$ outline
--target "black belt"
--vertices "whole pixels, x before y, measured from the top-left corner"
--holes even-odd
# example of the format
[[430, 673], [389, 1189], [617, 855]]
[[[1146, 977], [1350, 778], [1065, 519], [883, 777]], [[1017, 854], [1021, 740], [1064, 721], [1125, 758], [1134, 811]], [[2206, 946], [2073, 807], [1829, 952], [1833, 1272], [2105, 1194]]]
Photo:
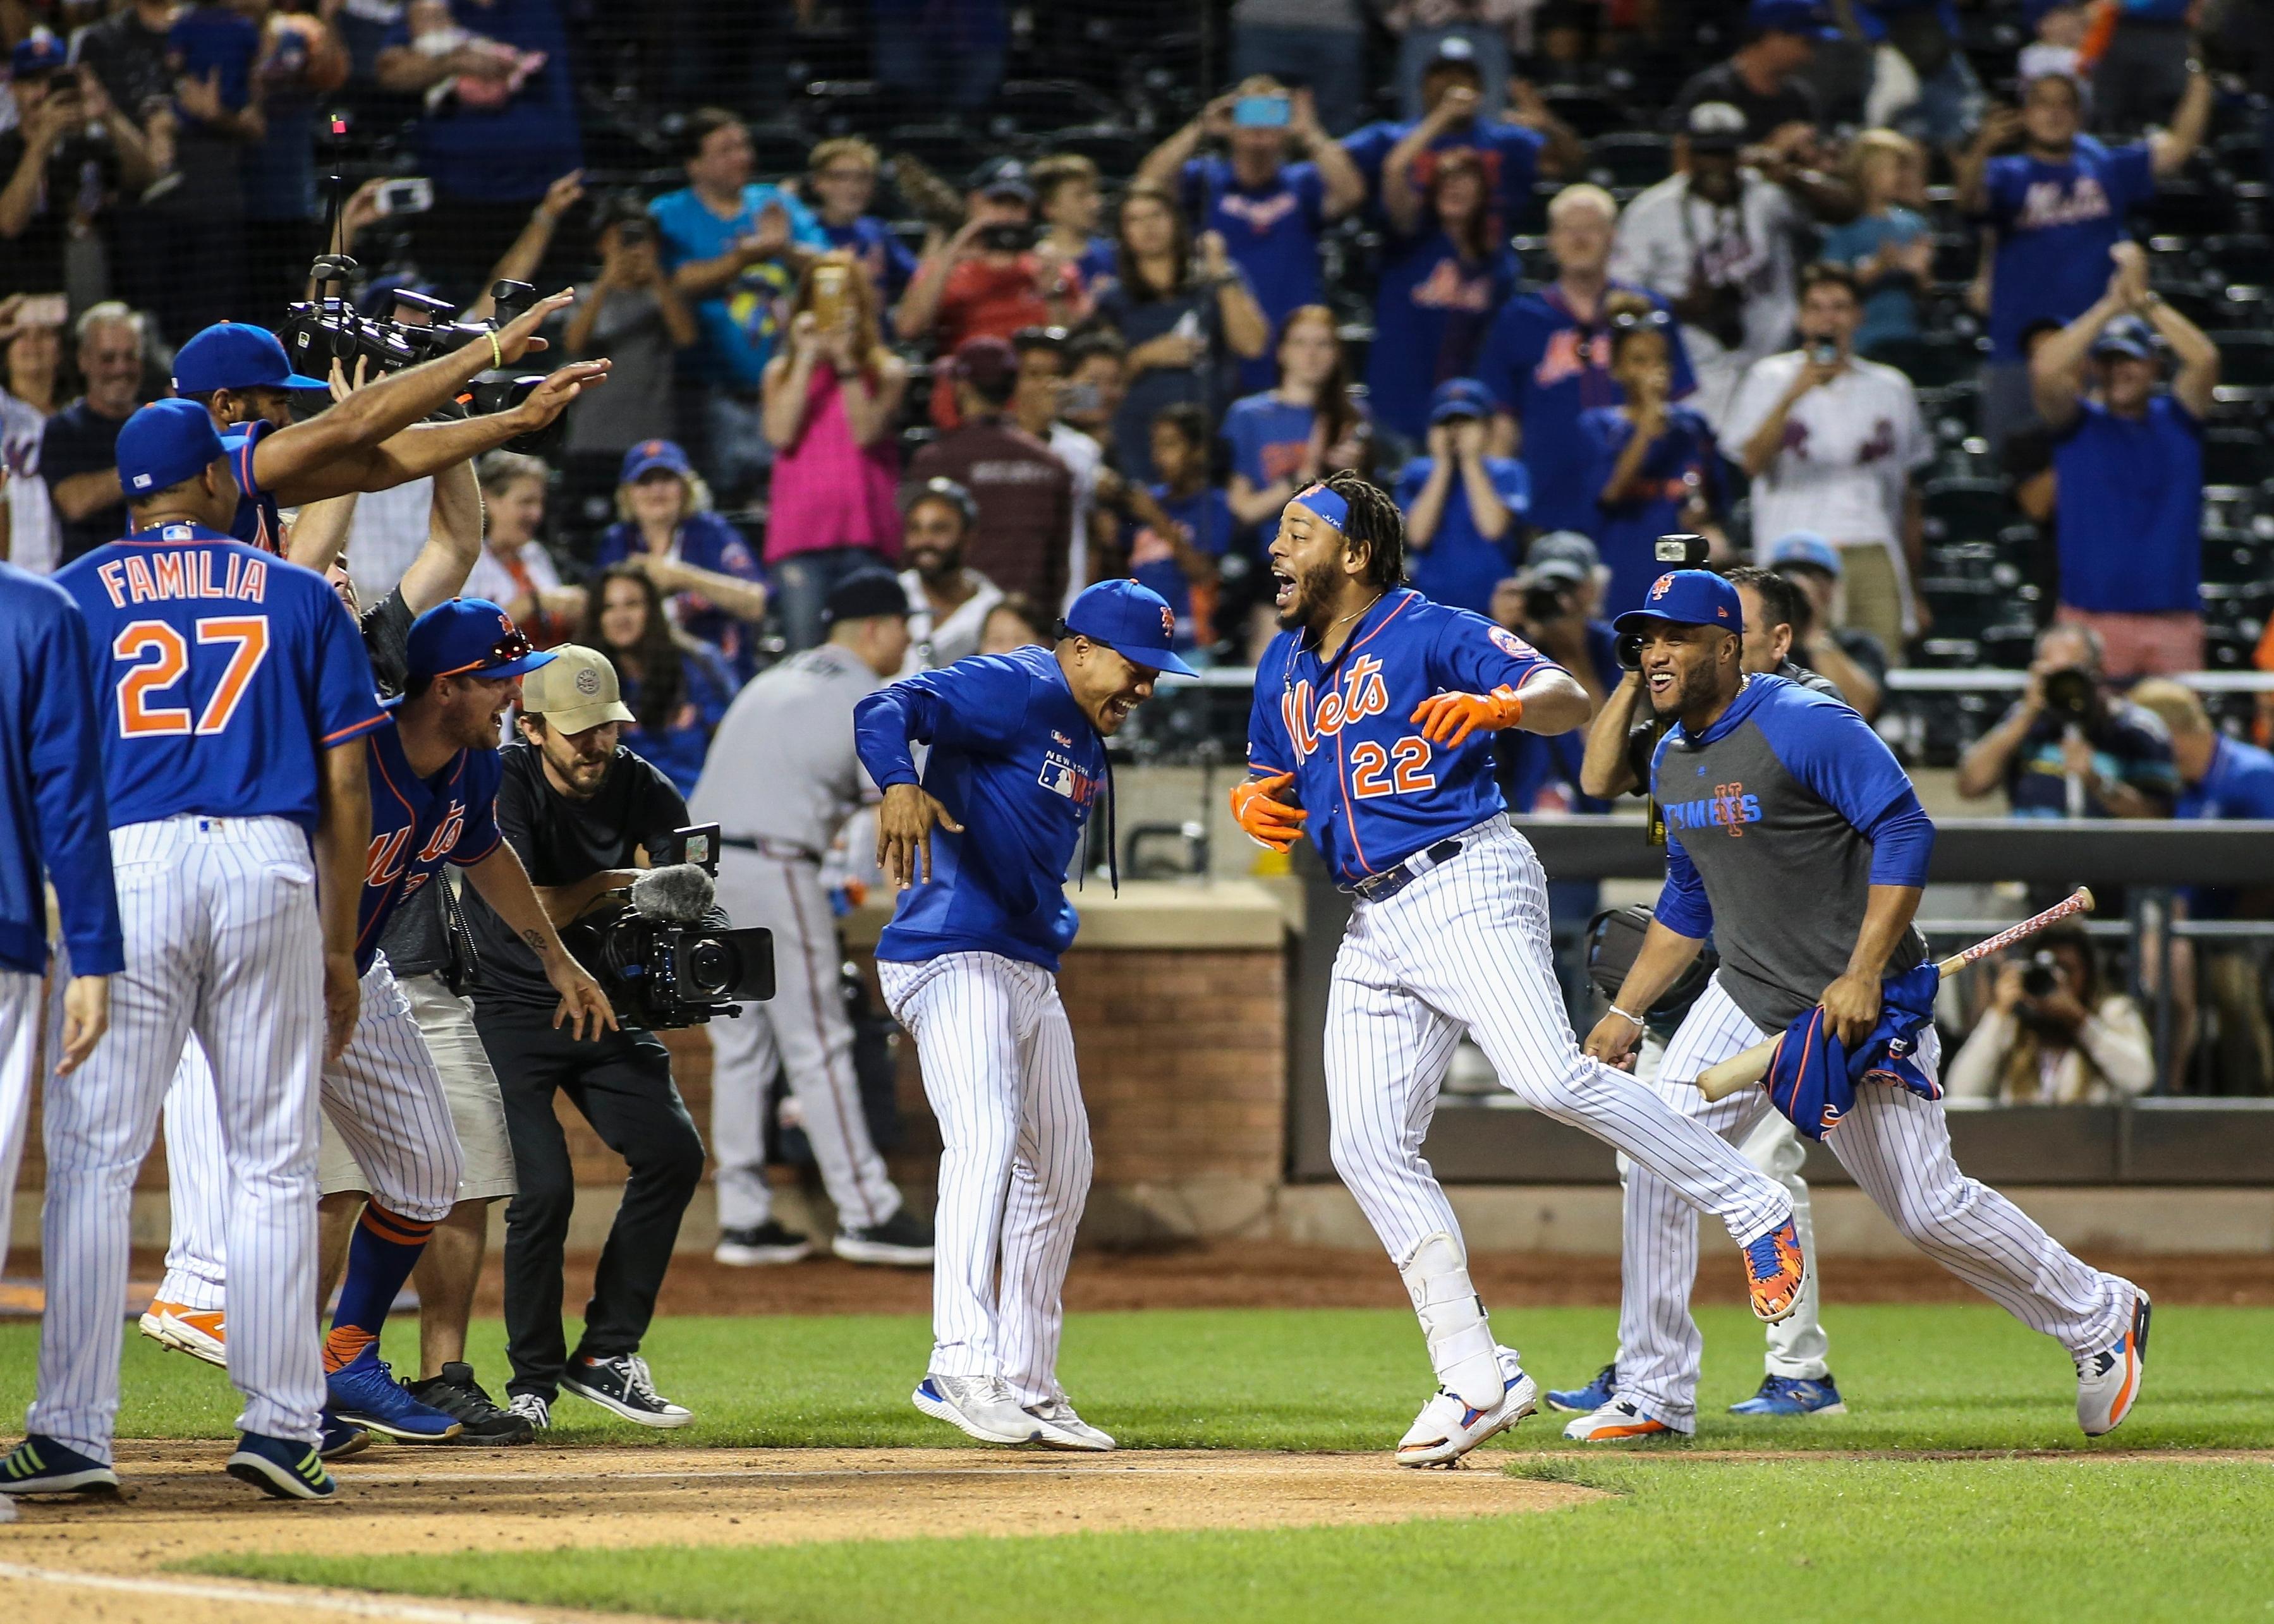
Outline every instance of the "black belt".
[[1367, 878], [1347, 889], [1367, 902], [1380, 902], [1397, 893], [1427, 872], [1446, 862], [1464, 850], [1465, 839], [1457, 837], [1444, 839], [1407, 858], [1397, 865]]
[[718, 843], [723, 847], [751, 852], [779, 861], [806, 862], [818, 865], [822, 861], [821, 854], [792, 842], [778, 840], [764, 837], [733, 837], [721, 835]]

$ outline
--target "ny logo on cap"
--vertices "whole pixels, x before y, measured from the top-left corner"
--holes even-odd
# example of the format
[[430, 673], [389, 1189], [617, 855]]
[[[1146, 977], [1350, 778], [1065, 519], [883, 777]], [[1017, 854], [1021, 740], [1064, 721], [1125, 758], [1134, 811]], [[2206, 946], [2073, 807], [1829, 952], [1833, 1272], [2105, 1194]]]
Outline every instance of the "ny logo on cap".
[[1164, 604], [1161, 610], [1161, 618], [1163, 629], [1164, 635], [1173, 636], [1175, 627], [1175, 616], [1172, 610]]
[[1670, 590], [1674, 582], [1673, 575], [1669, 574], [1660, 576], [1650, 590], [1649, 597], [1653, 600], [1662, 598]]

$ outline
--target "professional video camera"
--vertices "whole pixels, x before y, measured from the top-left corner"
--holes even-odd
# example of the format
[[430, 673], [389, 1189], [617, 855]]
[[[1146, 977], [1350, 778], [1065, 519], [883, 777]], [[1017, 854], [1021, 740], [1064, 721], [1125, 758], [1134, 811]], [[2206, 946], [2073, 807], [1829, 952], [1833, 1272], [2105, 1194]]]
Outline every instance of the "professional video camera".
[[[326, 378], [335, 359], [350, 379], [360, 359], [372, 378], [441, 357], [517, 319], [533, 304], [538, 295], [531, 284], [501, 279], [490, 291], [497, 315], [489, 321], [444, 321], [448, 305], [417, 294], [398, 294], [398, 303], [415, 302], [435, 314], [433, 326], [376, 318], [360, 312], [344, 291], [356, 269], [356, 261], [344, 255], [327, 255], [315, 260], [311, 274], [325, 296], [290, 305], [278, 335], [296, 370], [312, 378]], [[440, 417], [453, 420], [507, 411], [518, 406], [545, 380], [542, 373], [519, 374], [500, 370], [482, 373]], [[557, 453], [566, 432], [565, 414], [546, 427], [508, 442], [507, 449], [549, 458]]]
[[663, 851], [650, 853], [657, 865], [632, 885], [629, 904], [589, 914], [563, 929], [564, 942], [603, 986], [618, 1017], [629, 1025], [658, 1031], [703, 1024], [720, 1013], [739, 1017], [738, 1003], [771, 999], [775, 988], [771, 931], [762, 928], [733, 929], [726, 913], [712, 905], [720, 828], [712, 823], [677, 830]]

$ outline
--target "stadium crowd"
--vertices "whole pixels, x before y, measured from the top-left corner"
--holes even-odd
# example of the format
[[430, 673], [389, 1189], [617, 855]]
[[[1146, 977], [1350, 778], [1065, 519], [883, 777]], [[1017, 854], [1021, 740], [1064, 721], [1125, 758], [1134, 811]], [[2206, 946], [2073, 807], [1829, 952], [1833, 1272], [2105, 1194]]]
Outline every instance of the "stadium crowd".
[[[2268, 816], [2274, 807], [2263, 715], [2217, 717], [2173, 677], [2214, 666], [2274, 668], [2274, 465], [2263, 416], [2274, 390], [2266, 188], [2274, 163], [2274, 7], [2265, 0], [1238, 0], [1233, 5], [1018, 7], [999, 0], [664, 6], [634, 19], [577, 0], [0, 1], [11, 75], [0, 94], [0, 438], [6, 469], [5, 557], [46, 571], [110, 538], [123, 517], [110, 448], [126, 416], [166, 389], [172, 349], [216, 319], [279, 323], [327, 240], [327, 174], [348, 176], [331, 241], [359, 262], [352, 296], [372, 315], [410, 314], [424, 296], [481, 317], [495, 280], [577, 288], [550, 356], [613, 361], [549, 458], [498, 451], [480, 466], [487, 535], [467, 591], [501, 602], [536, 641], [603, 650], [638, 721], [625, 741], [691, 792], [727, 703], [764, 665], [821, 641], [832, 588], [877, 563], [900, 571], [915, 612], [912, 666], [1036, 640], [1083, 584], [1126, 573], [1163, 593], [1193, 662], [1244, 665], [1271, 622], [1261, 552], [1290, 494], [1328, 469], [1359, 469], [1397, 493], [1415, 587], [1521, 630], [1605, 699], [1621, 682], [1607, 621], [1647, 590], [1661, 532], [1701, 533], [1724, 567], [1753, 566], [1779, 653], [1822, 673], [1904, 749], [2020, 816]], [[1955, 1065], [1985, 1095], [2104, 1098], [2153, 1081], [2083, 955], [2067, 1007], [2020, 1023], [2031, 1048]], [[384, 592], [426, 542], [430, 481], [364, 499], [347, 542], [364, 591]], [[1887, 673], [1899, 665], [2029, 667], [2022, 697], [1994, 724], [1979, 699], [1895, 715]], [[1590, 808], [1575, 740], [1510, 750], [1504, 778], [1517, 806]], [[2255, 978], [2229, 1000], [2266, 1075], [2274, 1059]]]

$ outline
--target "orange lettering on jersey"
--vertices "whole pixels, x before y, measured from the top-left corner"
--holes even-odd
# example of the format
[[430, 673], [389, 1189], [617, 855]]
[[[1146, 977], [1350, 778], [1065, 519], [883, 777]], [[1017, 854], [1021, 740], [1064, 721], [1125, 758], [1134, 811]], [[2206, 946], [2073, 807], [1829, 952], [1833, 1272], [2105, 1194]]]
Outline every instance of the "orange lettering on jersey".
[[403, 854], [412, 830], [406, 826], [391, 832], [374, 837], [370, 844], [366, 871], [366, 886], [382, 890], [401, 876], [403, 868]]
[[158, 595], [145, 560], [139, 555], [129, 557], [125, 560], [129, 595], [132, 602], [139, 604], [150, 601]]
[[1330, 689], [1313, 705], [1310, 681], [1299, 680], [1283, 696], [1283, 718], [1299, 762], [1317, 749], [1321, 740], [1338, 734], [1347, 726], [1388, 711], [1389, 703], [1380, 661], [1368, 656], [1354, 659], [1343, 675], [1341, 690]]
[[463, 833], [464, 822], [464, 808], [463, 803], [453, 801], [444, 819], [419, 853], [419, 860], [424, 862], [437, 861], [448, 854], [455, 846]]

